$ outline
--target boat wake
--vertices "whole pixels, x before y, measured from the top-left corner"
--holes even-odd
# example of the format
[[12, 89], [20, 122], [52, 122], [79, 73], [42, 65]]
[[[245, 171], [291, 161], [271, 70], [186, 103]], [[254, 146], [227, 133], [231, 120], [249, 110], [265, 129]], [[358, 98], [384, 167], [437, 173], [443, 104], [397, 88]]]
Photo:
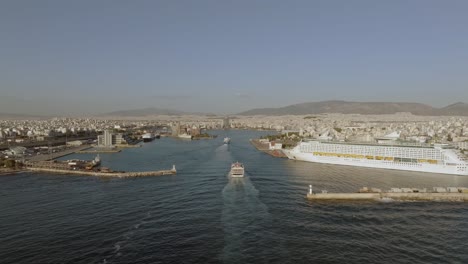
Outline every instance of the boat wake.
[[121, 237], [122, 239], [115, 243], [114, 244], [112, 253], [105, 258], [103, 259], [102, 263], [105, 264], [110, 262], [107, 262], [113, 259], [113, 258], [122, 256], [122, 252], [120, 252], [123, 247], [127, 244], [128, 244], [137, 229], [139, 229], [141, 225], [145, 224], [147, 222], [148, 218], [151, 218], [151, 213], [147, 212], [146, 216], [140, 220], [141, 221], [136, 224], [135, 224], [126, 231]]
[[[271, 238], [270, 235], [265, 232], [271, 224], [271, 217], [265, 204], [263, 204], [259, 198], [259, 192], [254, 186], [248, 177], [240, 178], [232, 178], [228, 176], [229, 181], [222, 191], [224, 205], [222, 215], [222, 223], [224, 231], [225, 243], [223, 250], [222, 257], [224, 263], [242, 263], [243, 258], [247, 258], [256, 254], [255, 249], [260, 247], [261, 244], [268, 243]], [[244, 259], [247, 263], [249, 259]]]

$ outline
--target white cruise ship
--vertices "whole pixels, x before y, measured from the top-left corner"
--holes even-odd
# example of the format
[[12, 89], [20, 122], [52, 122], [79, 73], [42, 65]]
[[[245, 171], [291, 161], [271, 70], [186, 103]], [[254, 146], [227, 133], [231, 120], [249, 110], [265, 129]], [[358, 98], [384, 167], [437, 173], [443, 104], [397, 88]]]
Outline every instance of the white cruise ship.
[[466, 158], [457, 150], [445, 144], [423, 145], [406, 145], [400, 144], [388, 145], [360, 143], [337, 142], [312, 140], [310, 141], [304, 141], [294, 148], [290, 150], [283, 150], [289, 159], [332, 164], [346, 165], [377, 168], [427, 172], [460, 175], [468, 175], [468, 163]]

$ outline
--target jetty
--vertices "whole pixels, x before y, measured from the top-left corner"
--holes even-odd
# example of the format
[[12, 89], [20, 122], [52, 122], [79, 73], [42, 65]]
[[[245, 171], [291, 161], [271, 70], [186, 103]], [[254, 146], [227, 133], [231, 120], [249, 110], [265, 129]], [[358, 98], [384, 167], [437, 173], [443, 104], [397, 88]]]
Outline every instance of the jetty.
[[26, 169], [30, 171], [37, 172], [42, 172], [59, 174], [74, 175], [94, 176], [103, 177], [116, 177], [120, 178], [127, 177], [138, 177], [155, 176], [172, 175], [176, 175], [177, 171], [174, 164], [171, 170], [166, 170], [151, 171], [135, 172], [111, 171], [94, 171], [84, 170], [62, 169], [51, 168], [39, 167], [27, 167]]
[[464, 187], [434, 187], [432, 190], [412, 188], [392, 188], [386, 192], [376, 188], [370, 188], [364, 187], [359, 190], [359, 192], [353, 193], [329, 193], [328, 191], [324, 190], [318, 193], [313, 192], [312, 185], [310, 185], [307, 195], [307, 199], [317, 201], [347, 201], [370, 200], [379, 201], [386, 200], [409, 201], [446, 201], [453, 202], [457, 201], [468, 202], [468, 188]]

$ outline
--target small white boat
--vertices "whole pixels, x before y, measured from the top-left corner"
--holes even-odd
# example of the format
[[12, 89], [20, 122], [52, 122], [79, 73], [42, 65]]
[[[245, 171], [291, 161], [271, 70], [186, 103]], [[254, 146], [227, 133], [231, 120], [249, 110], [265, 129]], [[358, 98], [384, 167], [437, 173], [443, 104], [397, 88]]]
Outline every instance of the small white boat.
[[244, 167], [242, 163], [236, 162], [231, 165], [230, 176], [233, 177], [244, 177]]
[[223, 141], [225, 145], [226, 144], [229, 144], [231, 140], [229, 137], [225, 137]]
[[193, 138], [192, 135], [190, 135], [186, 133], [182, 134], [179, 134], [178, 137], [184, 139], [190, 139], [191, 140]]

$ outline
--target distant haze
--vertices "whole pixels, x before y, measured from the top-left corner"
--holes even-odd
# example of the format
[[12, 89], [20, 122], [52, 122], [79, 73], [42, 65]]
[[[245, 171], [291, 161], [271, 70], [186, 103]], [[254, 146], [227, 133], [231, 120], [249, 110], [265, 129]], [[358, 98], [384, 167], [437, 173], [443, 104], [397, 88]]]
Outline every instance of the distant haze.
[[374, 102], [357, 102], [335, 101], [325, 101], [321, 102], [312, 102], [292, 105], [284, 107], [274, 108], [266, 108], [254, 109], [240, 113], [240, 115], [302, 115], [328, 113], [357, 114], [370, 115], [392, 114], [401, 113], [410, 113], [415, 115], [438, 116], [468, 116], [468, 104], [460, 102], [441, 108], [435, 108], [428, 105], [417, 103]]
[[47, 115], [78, 115], [99, 114], [122, 110], [155, 108], [189, 112], [225, 114], [237, 113], [256, 108], [282, 107], [298, 103], [337, 100], [365, 102], [416, 102], [440, 108], [459, 101], [468, 102], [468, 15], [468, 1], [452, 0], [377, 1], [373, 0], [273, 1], [244, 0], [236, 1], [203, 0], [197, 1], [124, 1], [102, 0], [62, 1], [6, 0], [0, 3], [0, 113]]

